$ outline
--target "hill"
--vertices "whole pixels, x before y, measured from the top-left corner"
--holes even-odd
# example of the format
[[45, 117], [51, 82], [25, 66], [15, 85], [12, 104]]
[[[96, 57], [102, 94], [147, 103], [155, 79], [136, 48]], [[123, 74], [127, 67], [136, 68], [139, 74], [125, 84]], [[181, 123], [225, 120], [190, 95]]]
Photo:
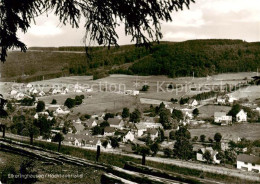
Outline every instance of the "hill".
[[11, 81], [26, 82], [72, 75], [94, 75], [94, 78], [98, 78], [103, 77], [109, 74], [116, 73], [146, 75], [165, 75], [172, 77], [189, 76], [193, 74], [198, 77], [227, 72], [237, 72], [256, 71], [260, 66], [260, 42], [249, 43], [239, 40], [193, 40], [182, 42], [162, 42], [159, 44], [154, 44], [149, 50], [131, 45], [122, 46], [118, 48], [114, 47], [108, 49], [104, 47], [90, 47], [86, 55], [86, 48], [82, 47], [35, 47], [29, 48], [27, 52], [23, 53], [16, 51], [12, 51], [8, 53], [8, 57], [6, 63], [2, 64], [0, 69], [1, 75], [1, 81]]

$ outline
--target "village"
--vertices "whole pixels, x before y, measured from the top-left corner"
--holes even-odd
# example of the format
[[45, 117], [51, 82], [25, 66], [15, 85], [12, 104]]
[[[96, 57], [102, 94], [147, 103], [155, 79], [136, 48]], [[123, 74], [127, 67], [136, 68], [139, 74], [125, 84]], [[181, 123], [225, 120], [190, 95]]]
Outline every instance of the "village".
[[[72, 88], [53, 86], [47, 89], [42, 90], [34, 84], [29, 83], [27, 84], [21, 84], [19, 88], [14, 88], [8, 93], [9, 97], [8, 102], [5, 108], [11, 115], [8, 130], [11, 134], [25, 135], [38, 140], [50, 142], [60, 142], [61, 145], [74, 146], [84, 149], [97, 150], [98, 146], [104, 152], [109, 152], [131, 154], [144, 154], [161, 157], [190, 160], [207, 164], [216, 164], [225, 167], [231, 167], [235, 165], [237, 169], [259, 173], [260, 169], [259, 146], [259, 135], [256, 128], [256, 136], [252, 138], [232, 133], [227, 129], [237, 126], [250, 126], [259, 123], [260, 117], [260, 108], [259, 103], [250, 101], [244, 98], [239, 99], [231, 95], [231, 91], [221, 92], [214, 92], [210, 91], [196, 94], [192, 97], [183, 97], [166, 101], [160, 100], [150, 101], [144, 98], [137, 97], [149, 90], [149, 86], [144, 86], [137, 90], [128, 89], [117, 95], [122, 95], [131, 96], [141, 102], [132, 111], [130, 107], [126, 106], [117, 112], [108, 111], [100, 113], [92, 114], [74, 113], [73, 109], [82, 105], [95, 94], [95, 89], [81, 87], [77, 84]], [[33, 134], [28, 133], [27, 121], [31, 121], [37, 129]], [[74, 98], [68, 98], [61, 103], [63, 104], [57, 104], [56, 98], [67, 95], [71, 93]], [[43, 101], [44, 97], [52, 99], [50, 103]], [[219, 128], [228, 130], [223, 132], [218, 132]], [[214, 107], [211, 113], [207, 114], [211, 107]], [[164, 88], [172, 88], [171, 84]], [[211, 135], [206, 134], [211, 131]], [[183, 143], [184, 140], [188, 141]]]

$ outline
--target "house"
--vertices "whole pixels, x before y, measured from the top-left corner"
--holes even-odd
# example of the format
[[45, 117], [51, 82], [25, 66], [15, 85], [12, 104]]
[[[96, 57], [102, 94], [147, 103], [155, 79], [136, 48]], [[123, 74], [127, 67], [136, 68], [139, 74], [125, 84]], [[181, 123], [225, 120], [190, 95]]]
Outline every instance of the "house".
[[232, 116], [225, 115], [227, 114], [224, 112], [215, 112], [214, 115], [214, 122], [217, 123], [221, 123], [221, 125], [227, 125], [232, 123]]
[[55, 110], [55, 114], [58, 115], [64, 115], [69, 113], [71, 111], [65, 110], [64, 110], [60, 107], [59, 107]]
[[203, 148], [199, 149], [199, 150], [196, 155], [196, 159], [199, 161], [206, 162], [206, 161], [203, 156], [207, 150], [208, 151], [209, 151], [213, 160], [212, 162], [215, 164], [220, 164], [220, 160], [217, 159], [216, 156], [218, 153], [219, 152], [212, 149], [214, 148], [210, 147], [205, 147], [207, 148]]
[[123, 129], [124, 123], [125, 122], [121, 119], [115, 118], [108, 118], [107, 122], [111, 125], [109, 126], [115, 128], [119, 129]]
[[149, 129], [147, 129], [146, 134], [149, 135], [150, 135], [152, 141], [153, 141], [157, 138], [159, 134], [157, 129], [153, 128]]
[[239, 122], [246, 122], [247, 120], [247, 113], [242, 109], [237, 113], [236, 117], [236, 121]]
[[104, 130], [104, 136], [114, 136], [115, 132], [116, 129], [113, 127], [105, 127]]
[[35, 114], [34, 117], [36, 119], [40, 118], [39, 117], [39, 115], [44, 116], [48, 116], [49, 118], [49, 113], [47, 112], [39, 112]]
[[128, 131], [123, 137], [123, 142], [126, 142], [131, 141], [131, 143], [134, 139], [134, 133], [133, 133], [130, 131]]
[[10, 95], [15, 95], [19, 92], [18, 91], [13, 89], [12, 91], [11, 89]]
[[147, 128], [144, 124], [138, 123], [136, 123], [135, 126], [136, 132], [136, 136], [140, 137], [141, 136], [143, 135], [146, 130], [147, 132]]
[[141, 122], [137, 124], [142, 124], [143, 125], [147, 128], [157, 128], [155, 129], [159, 128], [163, 129], [163, 127], [161, 123], [149, 122], [146, 121], [146, 122], [141, 121]]
[[188, 106], [193, 107], [197, 106], [199, 104], [197, 100], [193, 99], [189, 99], [188, 104]]
[[45, 96], [45, 92], [41, 91], [38, 93], [38, 96], [42, 96], [40, 97]]
[[97, 120], [93, 118], [89, 119], [86, 123], [86, 126], [90, 128], [94, 127], [98, 125], [98, 120]]
[[60, 94], [62, 91], [60, 89], [52, 88], [49, 90], [49, 93], [53, 95], [58, 94]]
[[137, 90], [126, 90], [125, 93], [127, 95], [133, 95], [134, 96], [139, 95], [139, 91]]
[[258, 107], [254, 110], [259, 113], [260, 116], [260, 107]]
[[16, 100], [22, 100], [25, 96], [25, 94], [20, 92], [14, 97]]
[[29, 83], [25, 86], [28, 88], [32, 88], [33, 86], [33, 85]]
[[92, 92], [94, 90], [91, 88], [86, 88], [85, 91], [88, 92]]
[[74, 123], [81, 124], [81, 122], [80, 118], [75, 119], [77, 120], [73, 120]]
[[61, 94], [67, 94], [69, 91], [70, 90], [66, 87], [63, 87], [61, 91]]
[[84, 125], [83, 125], [79, 123], [74, 122], [73, 125], [74, 126], [76, 130], [75, 134], [79, 134], [81, 132], [85, 129]]
[[32, 89], [31, 93], [34, 94], [34, 95], [39, 93], [37, 89], [33, 88]]
[[239, 169], [247, 171], [252, 171], [258, 173], [260, 173], [260, 157], [251, 155], [243, 154], [239, 154], [237, 157], [237, 169]]
[[238, 99], [234, 97], [230, 96], [227, 96], [229, 104], [230, 103], [235, 103], [233, 102], [238, 100]]
[[216, 100], [217, 104], [225, 104], [226, 102], [226, 98], [220, 97], [219, 96]]

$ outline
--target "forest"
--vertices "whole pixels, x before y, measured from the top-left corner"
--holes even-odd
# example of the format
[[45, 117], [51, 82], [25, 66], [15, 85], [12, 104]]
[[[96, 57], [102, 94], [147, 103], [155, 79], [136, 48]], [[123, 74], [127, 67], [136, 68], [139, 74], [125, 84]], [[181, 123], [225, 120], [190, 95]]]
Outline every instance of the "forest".
[[153, 43], [150, 48], [138, 47], [134, 45], [128, 45], [117, 47], [112, 47], [109, 49], [106, 47], [91, 47], [87, 48], [83, 47], [31, 47], [25, 54], [17, 51], [11, 51], [8, 55], [7, 62], [1, 64], [0, 70], [1, 74], [1, 81], [12, 81], [25, 82], [74, 75], [94, 75], [94, 80], [112, 74], [143, 75], [166, 75], [170, 77], [192, 76], [199, 77], [220, 73], [256, 71], [260, 66], [260, 42], [247, 42], [240, 40], [193, 40], [182, 42], [169, 42]]

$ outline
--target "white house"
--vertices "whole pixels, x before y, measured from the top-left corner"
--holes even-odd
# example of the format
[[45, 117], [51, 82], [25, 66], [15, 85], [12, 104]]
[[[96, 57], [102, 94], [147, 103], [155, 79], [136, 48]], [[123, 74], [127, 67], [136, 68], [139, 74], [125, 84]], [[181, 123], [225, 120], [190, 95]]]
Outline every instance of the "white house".
[[86, 88], [85, 91], [88, 92], [92, 92], [94, 90], [91, 88]]
[[16, 100], [22, 100], [25, 96], [25, 94], [20, 92], [14, 97]]
[[230, 96], [228, 96], [228, 102], [230, 103], [234, 103], [232, 102], [239, 100], [237, 98]]
[[144, 124], [136, 123], [135, 125], [136, 131], [136, 135], [139, 137], [143, 135], [146, 130], [147, 132], [147, 128]]
[[221, 123], [221, 125], [226, 125], [232, 123], [232, 116], [225, 115], [227, 114], [224, 112], [215, 112], [214, 115], [214, 122], [217, 123]]
[[113, 127], [105, 127], [104, 130], [104, 136], [114, 136], [115, 132], [115, 128]]
[[237, 169], [239, 169], [247, 171], [252, 171], [258, 173], [260, 173], [260, 157], [255, 156], [251, 155], [243, 154], [239, 154], [237, 157]]
[[108, 118], [108, 120], [107, 120], [110, 125], [110, 127], [116, 128], [119, 129], [123, 129], [124, 123], [125, 122], [121, 119], [115, 118]]
[[131, 143], [134, 139], [134, 133], [133, 133], [130, 131], [129, 130], [125, 136], [123, 136], [123, 142], [131, 141]]
[[213, 163], [218, 164], [220, 164], [220, 160], [217, 159], [216, 156], [218, 153], [219, 152], [212, 149], [214, 148], [210, 147], [205, 147], [207, 148], [203, 148], [199, 149], [199, 150], [196, 155], [196, 159], [199, 161], [206, 162], [206, 158], [205, 160], [203, 156], [207, 150], [208, 151], [209, 151], [213, 160]]
[[49, 113], [47, 112], [39, 112], [35, 114], [34, 117], [36, 119], [40, 118], [39, 117], [39, 115], [45, 116], [49, 116]]
[[133, 95], [134, 96], [139, 95], [140, 92], [137, 90], [126, 90], [125, 93], [127, 95]]
[[198, 105], [199, 104], [197, 100], [193, 99], [191, 99], [188, 101], [188, 105], [191, 107], [194, 107]]
[[42, 97], [43, 96], [45, 96], [45, 92], [41, 91], [37, 94]]
[[67, 114], [71, 111], [65, 110], [64, 110], [60, 107], [58, 107], [55, 112], [56, 114], [61, 115]]
[[19, 91], [12, 89], [14, 90], [11, 90], [10, 94], [12, 95], [16, 95], [18, 92]]
[[89, 128], [90, 128], [94, 127], [98, 125], [98, 120], [97, 120], [93, 118], [92, 118], [88, 120], [86, 124]]
[[222, 97], [218, 97], [216, 101], [217, 101], [218, 104], [225, 104], [226, 103], [226, 99]]
[[33, 86], [33, 85], [29, 83], [25, 86], [28, 88], [32, 88]]
[[236, 117], [236, 121], [239, 122], [246, 122], [247, 120], [247, 113], [242, 109], [237, 113]]

